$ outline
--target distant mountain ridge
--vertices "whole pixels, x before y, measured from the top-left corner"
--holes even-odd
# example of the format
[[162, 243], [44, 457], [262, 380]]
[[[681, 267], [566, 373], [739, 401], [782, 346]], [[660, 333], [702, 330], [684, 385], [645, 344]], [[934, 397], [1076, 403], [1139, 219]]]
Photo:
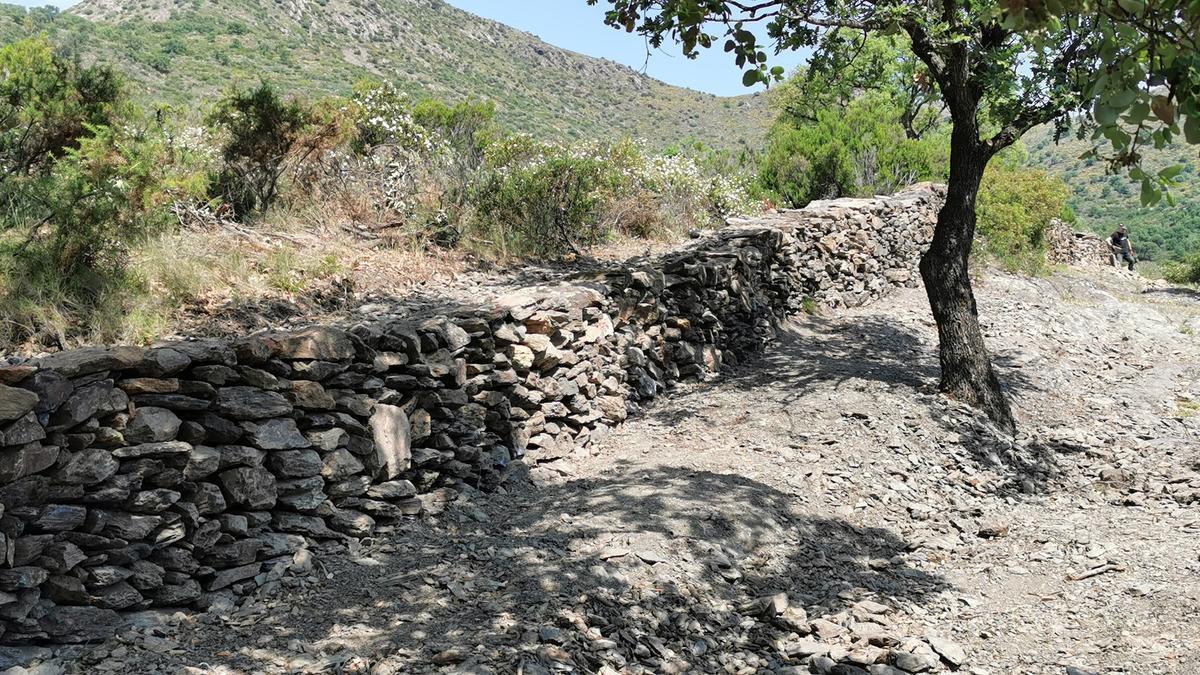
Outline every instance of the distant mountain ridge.
[[7, 42], [34, 31], [45, 31], [59, 44], [80, 50], [86, 57], [109, 61], [139, 85], [142, 98], [192, 105], [215, 96], [235, 81], [249, 86], [264, 77], [287, 91], [313, 96], [347, 93], [354, 81], [366, 75], [391, 80], [415, 97], [432, 96], [452, 101], [475, 97], [495, 101], [501, 121], [513, 129], [556, 138], [603, 138], [632, 135], [659, 147], [695, 138], [725, 149], [760, 145], [771, 118], [763, 95], [724, 98], [663, 83], [622, 65], [556, 47], [520, 30], [462, 11], [441, 0], [155, 0], [86, 0], [51, 19], [6, 4], [0, 11], [0, 38]]

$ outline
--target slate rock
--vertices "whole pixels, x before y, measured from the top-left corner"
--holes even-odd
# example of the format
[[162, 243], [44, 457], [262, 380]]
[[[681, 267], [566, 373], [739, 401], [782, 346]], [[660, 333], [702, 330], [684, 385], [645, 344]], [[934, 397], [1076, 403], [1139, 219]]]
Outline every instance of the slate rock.
[[227, 503], [221, 489], [215, 484], [204, 482], [196, 483], [194, 492], [188, 496], [188, 501], [195, 505], [200, 515], [210, 515], [222, 513], [227, 509]]
[[313, 450], [285, 450], [270, 453], [267, 458], [266, 464], [276, 476], [283, 478], [306, 478], [321, 475], [323, 467], [321, 456]]
[[290, 419], [271, 419], [261, 423], [248, 422], [242, 423], [247, 443], [264, 450], [276, 450], [299, 449], [310, 447], [310, 443], [300, 432], [294, 420]]
[[55, 474], [55, 479], [68, 484], [89, 485], [94, 485], [103, 481], [115, 473], [119, 467], [119, 462], [109, 451], [101, 449], [89, 449], [73, 455]]
[[212, 475], [220, 468], [221, 452], [215, 448], [206, 446], [195, 446], [189, 455], [183, 473], [185, 479], [191, 481], [202, 480]]
[[259, 467], [237, 467], [220, 473], [218, 479], [230, 503], [235, 506], [256, 509], [270, 509], [275, 505], [277, 498], [276, 479], [267, 469]]
[[134, 444], [170, 441], [175, 439], [182, 423], [179, 417], [173, 412], [164, 408], [150, 407], [139, 407], [123, 432], [125, 439], [129, 442]]
[[113, 636], [121, 624], [119, 616], [115, 611], [96, 607], [80, 607], [60, 606], [52, 609], [39, 619], [39, 626], [53, 641], [63, 643], [78, 643], [102, 641]]
[[45, 430], [39, 422], [35, 412], [31, 411], [23, 416], [0, 429], [0, 446], [18, 446], [42, 440], [46, 438]]
[[119, 448], [112, 451], [113, 456], [120, 459], [163, 458], [190, 454], [193, 448], [190, 444], [180, 441], [167, 441], [165, 442], [154, 442]]
[[292, 412], [292, 405], [279, 393], [246, 386], [224, 387], [218, 393], [216, 405], [219, 413], [240, 420], [255, 420], [286, 416]]
[[339, 448], [325, 456], [323, 465], [317, 472], [329, 481], [340, 481], [365, 471], [363, 463], [346, 449]]
[[37, 394], [33, 393], [28, 389], [22, 389], [15, 387], [9, 387], [5, 384], [0, 384], [0, 422], [8, 422], [25, 417], [25, 414], [31, 412], [37, 404]]
[[90, 347], [55, 353], [38, 359], [38, 364], [42, 369], [55, 371], [68, 378], [74, 378], [98, 372], [125, 369], [137, 366], [144, 360], [144, 350], [134, 347]]
[[43, 506], [37, 518], [33, 523], [34, 527], [44, 532], [60, 532], [75, 529], [82, 525], [85, 521], [87, 516], [87, 507], [72, 505], [51, 504]]
[[289, 480], [281, 480], [277, 482], [278, 498], [278, 505], [298, 511], [309, 512], [317, 510], [328, 498], [325, 491], [325, 481], [320, 476]]
[[0, 450], [0, 483], [11, 483], [25, 477], [45, 470], [55, 465], [60, 453], [59, 447], [52, 445], [43, 445], [39, 443], [30, 443], [18, 448], [12, 448]]

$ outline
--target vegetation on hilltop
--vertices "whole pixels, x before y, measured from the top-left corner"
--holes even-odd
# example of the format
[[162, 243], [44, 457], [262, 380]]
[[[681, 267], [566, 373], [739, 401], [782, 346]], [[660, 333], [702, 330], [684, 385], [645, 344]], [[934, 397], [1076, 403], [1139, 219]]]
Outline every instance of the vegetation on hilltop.
[[1043, 126], [1026, 136], [1030, 164], [1062, 177], [1071, 190], [1070, 203], [1084, 226], [1105, 237], [1122, 224], [1129, 226], [1139, 257], [1145, 261], [1176, 262], [1200, 252], [1200, 173], [1193, 148], [1183, 144], [1171, 145], [1162, 149], [1144, 148], [1145, 164], [1155, 172], [1174, 165], [1184, 167], [1174, 188], [1175, 205], [1163, 202], [1153, 206], [1142, 206], [1138, 187], [1123, 174], [1111, 172], [1101, 159], [1084, 156], [1094, 145], [1069, 134], [1055, 142], [1053, 128]]
[[386, 79], [414, 98], [430, 97], [452, 102], [483, 98], [496, 104], [498, 121], [511, 130], [562, 140], [640, 138], [660, 149], [693, 137], [726, 150], [759, 146], [769, 120], [762, 95], [723, 98], [665, 84], [619, 64], [554, 47], [529, 34], [468, 13], [439, 0], [292, 0], [288, 2], [257, 2], [253, 0], [142, 0], [136, 3], [107, 0], [85, 0], [67, 12], [0, 5], [0, 41], [8, 42], [45, 31], [56, 44], [118, 68], [138, 85], [133, 95], [147, 104], [164, 102], [186, 107], [194, 101], [217, 98], [233, 82], [249, 88], [265, 77], [283, 91], [304, 91], [308, 96], [349, 95], [354, 82], [364, 77]]

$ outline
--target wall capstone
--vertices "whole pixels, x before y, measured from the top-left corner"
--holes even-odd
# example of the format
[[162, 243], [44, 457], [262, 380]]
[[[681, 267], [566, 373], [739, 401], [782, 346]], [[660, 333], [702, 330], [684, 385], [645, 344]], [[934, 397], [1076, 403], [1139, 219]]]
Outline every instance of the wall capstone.
[[674, 253], [563, 283], [526, 288], [456, 314], [253, 335], [235, 341], [191, 340], [144, 347], [93, 347], [0, 366], [0, 644], [102, 640], [120, 627], [119, 612], [156, 607], [205, 607], [218, 594], [244, 595], [279, 580], [299, 551], [329, 540], [368, 536], [387, 523], [435, 509], [462, 489], [495, 487], [509, 464], [517, 459], [544, 469], [603, 438], [608, 429], [678, 381], [702, 378], [765, 347], [780, 320], [812, 303], [832, 308], [862, 305], [897, 287], [917, 284], [916, 262], [930, 239], [944, 190], [924, 183], [887, 198], [817, 202], [804, 209], [738, 221]]

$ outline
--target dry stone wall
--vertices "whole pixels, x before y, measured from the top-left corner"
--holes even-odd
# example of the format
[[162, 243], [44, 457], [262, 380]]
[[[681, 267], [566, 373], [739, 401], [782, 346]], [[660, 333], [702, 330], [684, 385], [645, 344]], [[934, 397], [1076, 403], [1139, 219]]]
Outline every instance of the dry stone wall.
[[860, 305], [915, 280], [915, 262], [929, 240], [942, 193], [938, 186], [920, 185], [894, 197], [817, 203], [806, 209], [736, 222], [678, 252], [558, 285], [533, 287], [445, 316], [249, 336], [235, 341], [198, 340], [143, 347], [88, 348], [0, 366], [0, 643], [75, 642], [104, 638], [120, 626], [119, 612], [154, 607], [203, 607], [218, 594], [242, 594], [279, 581], [298, 552], [329, 540], [368, 536], [387, 523], [436, 509], [462, 489], [494, 487], [514, 459], [546, 468], [595, 442], [637, 407], [679, 381], [703, 377], [767, 344], [779, 320], [811, 303], [832, 307]]
[[1047, 252], [1047, 260], [1052, 263], [1076, 266], [1112, 265], [1112, 250], [1105, 240], [1092, 233], [1076, 231], [1070, 224], [1058, 219], [1053, 219], [1046, 230]]

